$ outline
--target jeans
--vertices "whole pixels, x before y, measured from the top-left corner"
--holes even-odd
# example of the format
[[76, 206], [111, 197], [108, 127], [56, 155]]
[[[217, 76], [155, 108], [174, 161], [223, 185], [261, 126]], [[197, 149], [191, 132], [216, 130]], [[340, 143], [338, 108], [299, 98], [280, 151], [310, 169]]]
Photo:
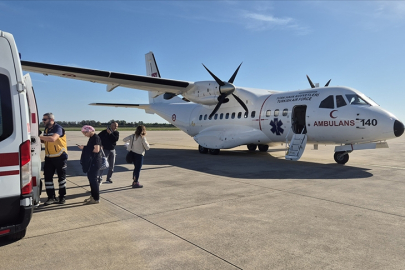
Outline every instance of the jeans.
[[[115, 163], [116, 151], [115, 149], [109, 150], [107, 150], [103, 149], [104, 153], [108, 160], [109, 166], [107, 176], [107, 180], [111, 180], [112, 175], [114, 170]], [[98, 179], [101, 181], [104, 170], [100, 170], [98, 175]]]
[[133, 154], [133, 159], [134, 169], [133, 174], [133, 178], [137, 183], [139, 180], [140, 171], [141, 169], [143, 164], [143, 160], [144, 156], [143, 155], [132, 152]]
[[56, 171], [58, 176], [59, 188], [59, 197], [63, 198], [66, 194], [66, 175], [67, 161], [67, 157], [63, 156], [59, 157], [55, 157], [51, 158], [49, 157], [45, 157], [44, 170], [44, 174], [46, 191], [48, 198], [55, 198], [55, 190], [53, 181], [53, 177]]
[[99, 170], [97, 166], [95, 164], [91, 164], [91, 166], [88, 172], [87, 171], [87, 175], [90, 185], [91, 191], [91, 195], [97, 202], [99, 199], [99, 185], [97, 179], [98, 174]]

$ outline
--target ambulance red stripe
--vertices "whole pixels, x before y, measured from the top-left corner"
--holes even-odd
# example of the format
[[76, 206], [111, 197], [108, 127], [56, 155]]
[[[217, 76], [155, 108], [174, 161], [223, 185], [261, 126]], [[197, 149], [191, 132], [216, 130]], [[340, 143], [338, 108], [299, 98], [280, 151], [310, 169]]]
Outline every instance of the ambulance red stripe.
[[14, 170], [12, 171], [6, 171], [0, 172], [0, 176], [6, 176], [13, 175], [17, 175], [21, 172], [18, 170]]
[[0, 167], [12, 166], [16, 166], [19, 165], [19, 153], [17, 152], [13, 153], [0, 153]]

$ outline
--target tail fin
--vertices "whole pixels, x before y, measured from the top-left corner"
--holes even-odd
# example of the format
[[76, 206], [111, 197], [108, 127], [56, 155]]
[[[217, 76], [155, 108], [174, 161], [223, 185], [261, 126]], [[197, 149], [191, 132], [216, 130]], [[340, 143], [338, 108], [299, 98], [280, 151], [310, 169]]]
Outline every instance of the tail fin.
[[[153, 52], [148, 52], [150, 53], [145, 54], [145, 60], [146, 70], [147, 76], [161, 78], [161, 77]], [[172, 103], [177, 101], [178, 102], [182, 100], [178, 97], [174, 97], [169, 100], [164, 99], [164, 95], [160, 92], [156, 91], [149, 91], [149, 102], [150, 104], [155, 103]]]

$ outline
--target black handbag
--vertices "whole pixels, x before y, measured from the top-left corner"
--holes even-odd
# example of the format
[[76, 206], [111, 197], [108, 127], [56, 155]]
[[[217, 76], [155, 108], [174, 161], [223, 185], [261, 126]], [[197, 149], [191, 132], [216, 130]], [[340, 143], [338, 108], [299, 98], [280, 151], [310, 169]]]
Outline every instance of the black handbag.
[[[133, 164], [133, 153], [130, 149], [126, 156], [126, 162], [129, 164]], [[133, 135], [131, 146], [131, 150], [132, 148], [135, 135]]]

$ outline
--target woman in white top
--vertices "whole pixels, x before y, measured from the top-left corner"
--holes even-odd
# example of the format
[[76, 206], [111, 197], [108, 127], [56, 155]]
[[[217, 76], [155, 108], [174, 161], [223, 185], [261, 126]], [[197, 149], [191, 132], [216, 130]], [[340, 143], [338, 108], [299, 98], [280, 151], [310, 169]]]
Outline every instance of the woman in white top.
[[134, 169], [133, 174], [133, 179], [132, 188], [141, 188], [144, 186], [139, 184], [139, 176], [141, 168], [143, 164], [143, 159], [145, 152], [145, 150], [149, 150], [150, 148], [149, 144], [146, 139], [146, 130], [145, 126], [141, 125], [136, 128], [135, 134], [128, 136], [123, 139], [124, 142], [129, 142], [130, 151], [132, 152], [133, 158]]

